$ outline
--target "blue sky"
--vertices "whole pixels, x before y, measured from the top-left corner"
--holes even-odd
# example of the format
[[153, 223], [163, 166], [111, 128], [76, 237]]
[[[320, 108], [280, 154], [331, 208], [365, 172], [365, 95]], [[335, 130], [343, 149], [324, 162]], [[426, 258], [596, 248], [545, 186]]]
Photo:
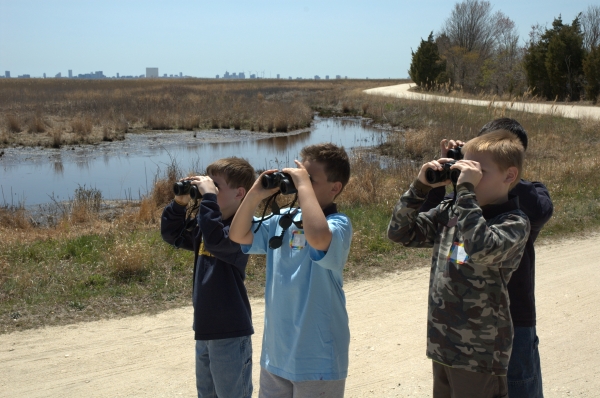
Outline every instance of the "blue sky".
[[[427, 38], [430, 31], [438, 32], [456, 1], [429, 0], [363, 1], [346, 0], [294, 1], [256, 1], [145, 0], [0, 0], [0, 74], [9, 69], [11, 76], [29, 74], [33, 77], [52, 76], [60, 72], [65, 76], [69, 68], [76, 74], [102, 70], [106, 76], [145, 74], [145, 67], [158, 67], [160, 75], [180, 73], [198, 77], [211, 77], [226, 72], [257, 72], [267, 77], [289, 77], [334, 76], [338, 74], [354, 78], [402, 78], [408, 76], [412, 50], [418, 47], [421, 38]], [[563, 20], [568, 22], [595, 2], [586, 0], [506, 0], [492, 2], [495, 10], [501, 10], [515, 22], [524, 42], [532, 24], [550, 25], [554, 17], [562, 14]]]

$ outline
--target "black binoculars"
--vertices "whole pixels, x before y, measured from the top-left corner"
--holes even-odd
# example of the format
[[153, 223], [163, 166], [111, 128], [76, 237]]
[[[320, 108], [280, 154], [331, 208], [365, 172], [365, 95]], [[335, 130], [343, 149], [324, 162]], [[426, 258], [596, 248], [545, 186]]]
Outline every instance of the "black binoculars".
[[432, 168], [428, 168], [426, 171], [426, 179], [429, 184], [434, 184], [445, 181], [449, 179], [456, 185], [458, 178], [460, 174], [460, 170], [456, 169], [450, 169], [452, 165], [456, 164], [455, 160], [450, 162], [444, 163], [442, 164], [443, 170], [436, 170]]
[[189, 194], [191, 198], [195, 200], [203, 197], [194, 183], [193, 185], [191, 180], [185, 180], [174, 183], [173, 187], [173, 191], [176, 196], [180, 196]]
[[447, 153], [447, 157], [455, 160], [459, 160], [463, 159], [464, 156], [462, 152], [462, 148], [463, 146], [462, 145], [448, 150]]
[[286, 195], [291, 194], [298, 193], [293, 181], [292, 177], [287, 173], [277, 171], [271, 174], [266, 174], [262, 176], [261, 181], [263, 188], [268, 189], [279, 188], [282, 194]]

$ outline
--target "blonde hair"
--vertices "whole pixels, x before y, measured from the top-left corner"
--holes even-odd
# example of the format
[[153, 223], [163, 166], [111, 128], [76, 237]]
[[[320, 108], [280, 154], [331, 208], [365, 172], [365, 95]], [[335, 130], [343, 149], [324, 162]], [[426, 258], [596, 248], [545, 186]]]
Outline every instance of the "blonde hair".
[[521, 177], [524, 163], [525, 151], [523, 144], [516, 135], [507, 130], [497, 130], [477, 137], [467, 142], [462, 149], [462, 153], [489, 153], [494, 163], [498, 166], [501, 171], [504, 171], [511, 167], [516, 167], [518, 171], [518, 175], [514, 182], [510, 184], [510, 190], [518, 183]]

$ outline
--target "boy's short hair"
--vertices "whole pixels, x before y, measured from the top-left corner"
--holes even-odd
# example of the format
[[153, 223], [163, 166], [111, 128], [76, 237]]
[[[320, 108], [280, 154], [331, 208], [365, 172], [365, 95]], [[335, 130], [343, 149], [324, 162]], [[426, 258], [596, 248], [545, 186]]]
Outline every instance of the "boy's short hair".
[[522, 174], [525, 152], [524, 146], [519, 138], [513, 133], [507, 130], [497, 130], [479, 136], [467, 142], [462, 149], [463, 153], [478, 153], [485, 152], [490, 154], [493, 161], [498, 166], [500, 170], [504, 171], [511, 167], [516, 167], [518, 171], [517, 179], [509, 186], [511, 190], [519, 181]]
[[494, 131], [501, 130], [507, 130], [516, 135], [519, 139], [523, 145], [525, 151], [527, 150], [528, 142], [528, 138], [527, 133], [521, 124], [514, 119], [508, 118], [499, 118], [487, 123], [487, 124], [482, 127], [478, 134], [478, 136]]
[[222, 176], [228, 184], [230, 188], [234, 188], [243, 187], [248, 192], [256, 180], [255, 169], [244, 159], [236, 157], [229, 157], [220, 159], [210, 164], [206, 169], [206, 174], [209, 175]]
[[324, 164], [324, 171], [327, 177], [328, 182], [341, 182], [342, 186], [340, 193], [347, 184], [350, 177], [350, 163], [349, 158], [343, 146], [339, 147], [332, 143], [322, 143], [304, 147], [300, 153], [302, 160], [312, 160]]

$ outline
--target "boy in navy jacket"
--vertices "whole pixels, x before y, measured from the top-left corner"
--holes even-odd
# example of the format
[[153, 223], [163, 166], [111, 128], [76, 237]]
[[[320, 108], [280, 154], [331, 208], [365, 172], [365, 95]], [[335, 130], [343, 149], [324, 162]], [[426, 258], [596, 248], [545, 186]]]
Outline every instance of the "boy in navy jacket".
[[252, 357], [251, 336], [254, 332], [251, 317], [251, 309], [244, 282], [248, 255], [242, 253], [240, 245], [229, 239], [229, 226], [246, 193], [255, 181], [255, 169], [245, 160], [233, 157], [218, 160], [207, 167], [206, 176], [197, 176], [185, 178], [195, 185], [202, 197], [196, 218], [186, 222], [186, 208], [191, 199], [189, 194], [176, 196], [164, 209], [161, 220], [161, 233], [164, 240], [177, 247], [195, 251], [193, 282], [194, 329], [196, 344], [196, 383], [199, 397], [252, 397]]

